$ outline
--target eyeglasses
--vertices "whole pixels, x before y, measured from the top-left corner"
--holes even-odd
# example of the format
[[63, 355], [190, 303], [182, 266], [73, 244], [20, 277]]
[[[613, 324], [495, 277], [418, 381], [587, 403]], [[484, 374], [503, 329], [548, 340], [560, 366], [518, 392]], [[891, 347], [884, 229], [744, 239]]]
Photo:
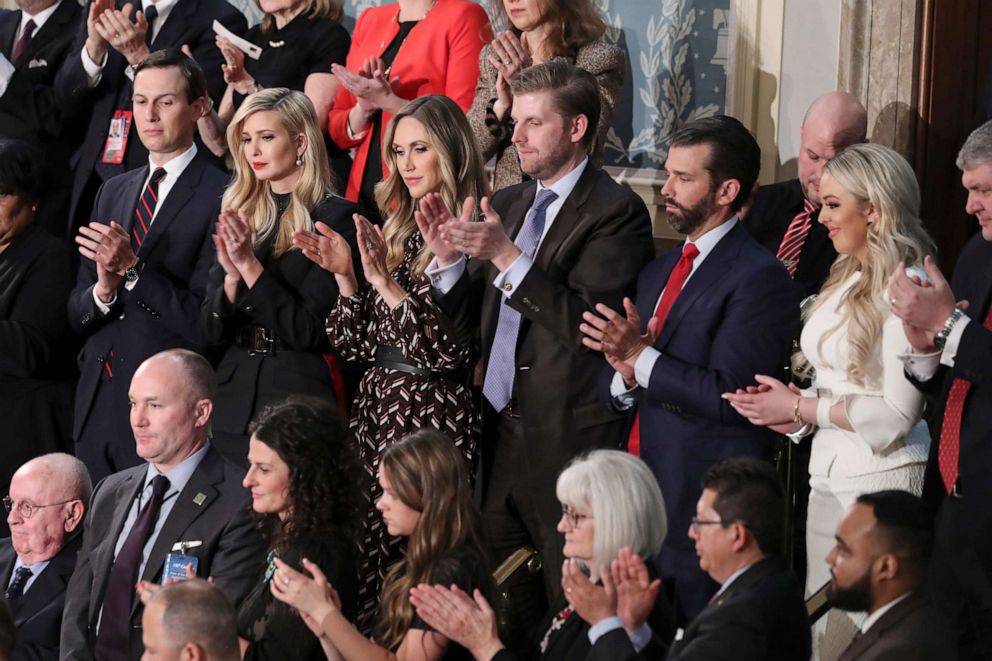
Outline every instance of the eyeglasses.
[[37, 505], [24, 501], [14, 502], [8, 495], [2, 499], [5, 510], [9, 513], [16, 509], [17, 512], [22, 518], [27, 519], [31, 518], [38, 509], [56, 506], [72, 502], [79, 499], [71, 499], [55, 503], [43, 505]]
[[570, 528], [576, 528], [584, 521], [588, 519], [593, 519], [592, 515], [580, 514], [576, 513], [567, 506], [563, 505], [562, 508], [562, 513]]
[[691, 528], [696, 534], [700, 534], [700, 527], [708, 525], [720, 525], [722, 526], [727, 525], [721, 520], [702, 520], [694, 516], [691, 520]]

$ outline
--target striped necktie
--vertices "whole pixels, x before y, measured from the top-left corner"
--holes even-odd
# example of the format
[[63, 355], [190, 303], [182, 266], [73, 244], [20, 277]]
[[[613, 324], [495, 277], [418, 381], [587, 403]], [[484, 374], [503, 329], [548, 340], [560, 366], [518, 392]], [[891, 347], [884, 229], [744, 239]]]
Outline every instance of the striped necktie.
[[776, 255], [777, 259], [786, 267], [791, 278], [794, 278], [801, 252], [812, 225], [812, 216], [819, 207], [808, 200], [804, 200], [803, 210], [790, 222]]

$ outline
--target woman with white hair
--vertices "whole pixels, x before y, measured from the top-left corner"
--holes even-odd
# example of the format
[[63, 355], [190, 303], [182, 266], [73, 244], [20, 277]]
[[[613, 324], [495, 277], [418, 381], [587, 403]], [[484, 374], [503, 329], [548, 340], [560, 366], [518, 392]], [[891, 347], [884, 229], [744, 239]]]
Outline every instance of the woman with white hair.
[[[651, 559], [659, 552], [667, 530], [664, 502], [656, 479], [641, 459], [617, 450], [597, 450], [574, 459], [559, 476], [555, 490], [563, 511], [557, 530], [564, 536], [563, 554], [566, 558], [563, 583], [565, 590], [537, 629], [532, 648], [525, 658], [546, 660], [583, 659], [590, 650], [589, 632], [591, 624], [583, 620], [571, 586], [592, 583], [612, 583], [611, 566], [621, 554], [621, 549], [628, 549], [641, 558]], [[412, 600], [421, 619], [448, 638], [464, 646], [478, 659], [488, 659], [498, 654], [501, 661], [517, 658], [498, 639], [494, 612], [478, 591], [472, 597], [440, 586], [420, 585], [412, 591]], [[659, 594], [647, 622], [658, 639], [665, 639], [672, 630], [672, 616], [666, 599]], [[650, 633], [645, 630], [638, 633], [629, 630], [636, 648], [649, 643]], [[588, 574], [589, 580], [575, 578], [579, 573]]]

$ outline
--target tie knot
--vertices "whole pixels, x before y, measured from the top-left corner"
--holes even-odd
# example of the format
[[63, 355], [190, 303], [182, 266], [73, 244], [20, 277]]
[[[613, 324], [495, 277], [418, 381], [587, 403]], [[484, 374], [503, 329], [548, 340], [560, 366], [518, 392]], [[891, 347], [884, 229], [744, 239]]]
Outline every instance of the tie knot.
[[36, 28], [36, 25], [33, 19], [29, 19], [24, 26], [23, 35], [30, 37], [33, 33]]
[[19, 581], [23, 581], [32, 576], [34, 574], [30, 568], [22, 566], [23, 567], [18, 567], [15, 571], [15, 580]]
[[144, 9], [144, 16], [146, 20], [150, 27], [157, 17], [158, 13], [157, 6], [153, 3], [149, 3]]
[[536, 197], [533, 209], [536, 211], [545, 211], [559, 196], [553, 191], [549, 189], [544, 189], [539, 191]]
[[165, 178], [167, 173], [164, 168], [156, 168], [153, 173], [150, 180], [150, 184], [157, 186]]
[[694, 243], [688, 242], [684, 245], [682, 254], [683, 258], [692, 261], [695, 257], [699, 255], [699, 249]]
[[170, 482], [168, 478], [163, 475], [159, 475], [152, 479], [152, 492], [153, 498], [161, 499], [169, 488]]

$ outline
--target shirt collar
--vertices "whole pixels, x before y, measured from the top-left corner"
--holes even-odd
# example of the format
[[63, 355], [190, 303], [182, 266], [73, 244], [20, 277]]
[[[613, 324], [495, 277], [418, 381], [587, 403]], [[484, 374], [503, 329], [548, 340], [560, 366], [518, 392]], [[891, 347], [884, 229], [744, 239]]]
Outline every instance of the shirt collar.
[[165, 475], [169, 480], [170, 484], [166, 494], [181, 493], [211, 445], [207, 442], [198, 450], [178, 464], [166, 473], [162, 473], [152, 464], [148, 463], [143, 490], [148, 488], [154, 478], [159, 475]]
[[44, 24], [58, 8], [62, 0], [40, 12], [32, 16], [22, 10], [20, 26], [18, 34], [22, 35], [24, 31], [24, 27], [28, 20], [33, 20], [35, 27], [33, 35], [37, 34]]
[[716, 246], [738, 223], [737, 217], [733, 216], [729, 220], [718, 226], [706, 232], [695, 241], [690, 241], [687, 237], [685, 244], [693, 243], [699, 251], [699, 255], [695, 258], [694, 263], [701, 263]]
[[149, 176], [158, 168], [162, 168], [166, 170], [168, 180], [174, 182], [183, 172], [195, 157], [197, 153], [197, 147], [194, 141], [188, 150], [173, 158], [163, 165], [154, 164], [151, 159], [151, 155], [149, 155]]
[[865, 633], [886, 613], [899, 603], [909, 597], [913, 593], [910, 591], [885, 604], [866, 617], [861, 626], [861, 632]]
[[749, 569], [753, 565], [745, 565], [730, 575], [727, 579], [721, 586], [717, 593], [718, 596], [724, 593], [730, 586], [733, 582]]
[[579, 179], [589, 160], [587, 156], [574, 168], [553, 184], [549, 186], [545, 186], [541, 181], [537, 181], [537, 192], [539, 193], [543, 190], [550, 190], [557, 194], [557, 200], [564, 201], [571, 193], [577, 184]]
[[33, 578], [38, 576], [47, 566], [51, 561], [51, 559], [45, 560], [29, 565], [24, 563], [19, 556], [15, 559], [14, 572], [21, 567], [26, 567], [31, 570], [31, 577]]
[[161, 20], [175, 7], [179, 0], [158, 0], [154, 2], [150, 0], [143, 0], [142, 5], [143, 9], [148, 7], [149, 5], [154, 4], [158, 13], [158, 17], [155, 29], [161, 24]]

